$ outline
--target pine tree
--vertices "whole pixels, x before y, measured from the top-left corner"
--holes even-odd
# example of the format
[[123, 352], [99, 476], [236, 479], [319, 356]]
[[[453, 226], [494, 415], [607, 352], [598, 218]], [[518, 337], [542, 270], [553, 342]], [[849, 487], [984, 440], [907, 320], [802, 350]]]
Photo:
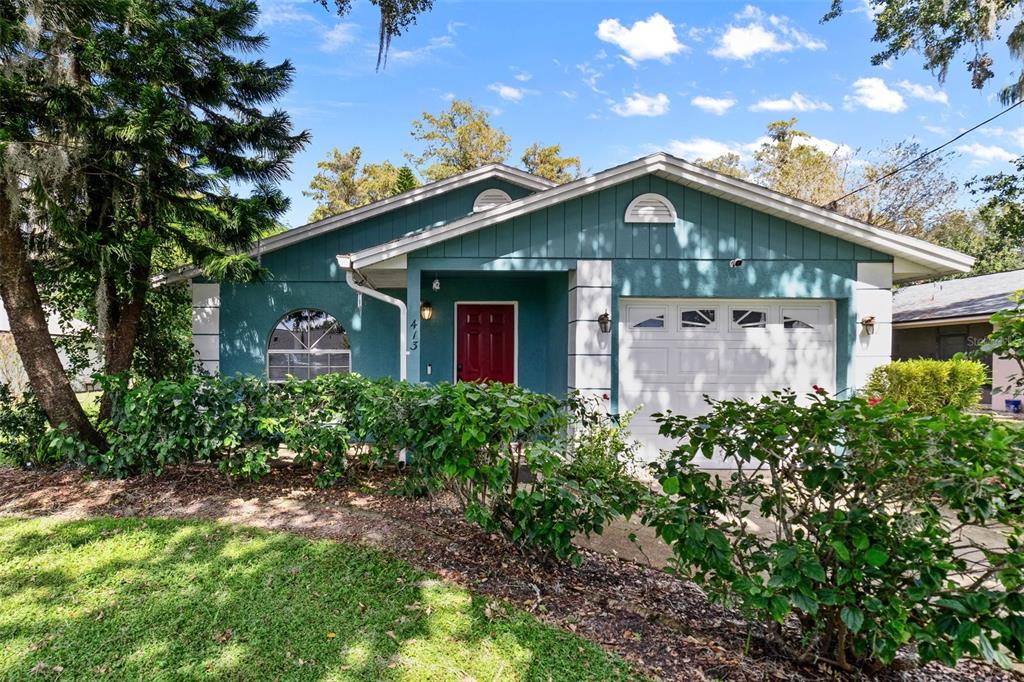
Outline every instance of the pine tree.
[[[275, 184], [287, 176], [290, 159], [308, 141], [308, 133], [293, 133], [287, 113], [265, 108], [289, 88], [293, 70], [287, 62], [272, 66], [246, 56], [263, 48], [267, 39], [255, 32], [257, 5], [249, 0], [75, 0], [54, 4], [16, 0], [3, 11], [15, 30], [2, 33], [0, 120], [4, 121], [0, 146], [0, 197], [0, 293], [11, 317], [13, 335], [35, 392], [54, 426], [64, 422], [76, 434], [98, 444], [102, 441], [78, 406], [47, 334], [35, 270], [64, 269], [82, 273], [84, 285], [95, 288], [97, 340], [105, 374], [123, 373], [131, 364], [158, 247], [178, 249], [189, 262], [206, 264], [224, 274], [250, 274], [254, 268], [227, 254], [250, 245], [258, 235], [272, 228], [288, 203]], [[103, 396], [101, 418], [110, 413], [110, 396]], [[41, 159], [40, 148], [52, 158]], [[252, 187], [245, 195], [238, 186]]]
[[395, 188], [395, 194], [400, 194], [414, 189], [418, 187], [419, 183], [412, 170], [409, 166], [403, 164], [399, 169], [398, 179]]

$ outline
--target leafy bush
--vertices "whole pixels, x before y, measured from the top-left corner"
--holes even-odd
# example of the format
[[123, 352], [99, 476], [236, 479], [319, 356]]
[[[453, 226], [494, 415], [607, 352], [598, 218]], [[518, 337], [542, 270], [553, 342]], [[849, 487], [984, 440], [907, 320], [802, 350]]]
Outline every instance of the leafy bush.
[[46, 460], [46, 449], [42, 447], [48, 426], [46, 417], [34, 396], [28, 391], [17, 398], [8, 383], [0, 383], [0, 463], [5, 462], [20, 466], [30, 463], [41, 463]]
[[625, 436], [625, 424], [619, 424], [575, 395], [566, 401], [502, 383], [417, 384], [349, 375], [327, 375], [311, 381], [269, 385], [253, 377], [193, 377], [181, 382], [142, 380], [130, 385], [125, 378], [103, 378], [102, 383], [114, 398], [112, 418], [101, 426], [110, 447], [102, 453], [58, 438], [52, 444], [103, 475], [118, 477], [161, 472], [168, 466], [200, 461], [216, 462], [231, 478], [256, 479], [270, 472], [269, 461], [282, 442], [296, 454], [295, 462], [315, 470], [317, 485], [330, 486], [351, 472], [355, 464], [376, 465], [393, 461], [400, 450], [408, 453], [404, 490], [427, 493], [452, 492], [469, 520], [488, 530], [503, 533], [522, 546], [563, 560], [578, 555], [571, 541], [578, 534], [600, 533], [611, 519], [632, 514], [637, 509], [643, 488], [629, 475], [627, 464], [635, 448]]
[[[711, 413], [699, 417], [659, 416], [662, 433], [681, 442], [655, 470], [666, 495], [647, 511], [645, 519], [673, 549], [675, 570], [702, 585], [711, 596], [768, 623], [767, 636], [793, 648], [808, 660], [826, 660], [843, 669], [888, 664], [905, 644], [915, 644], [921, 658], [951, 664], [966, 654], [1008, 664], [1004, 651], [1024, 658], [1024, 596], [1021, 591], [1024, 563], [1024, 527], [1019, 507], [1024, 490], [1024, 433], [980, 416], [965, 415], [952, 407], [938, 414], [915, 413], [892, 401], [838, 400], [816, 393], [801, 406], [793, 393], [775, 393], [756, 402], [738, 400], [710, 401]], [[998, 524], [1007, 544], [1002, 547], [982, 547], [971, 541], [970, 529]], [[727, 482], [699, 469], [695, 460], [714, 455], [723, 458], [732, 471]]]
[[88, 452], [83, 462], [103, 475], [121, 477], [151, 472], [159, 474], [165, 467], [196, 461], [216, 461], [228, 475], [252, 479], [269, 471], [266, 461], [276, 450], [280, 435], [268, 431], [265, 421], [273, 404], [267, 384], [253, 377], [236, 377], [220, 378], [193, 376], [182, 382], [142, 380], [130, 386], [123, 377], [101, 378], [104, 388], [114, 396], [112, 418], [100, 426], [110, 447], [104, 452]]
[[945, 360], [915, 359], [894, 361], [874, 369], [865, 388], [867, 394], [874, 397], [906, 402], [911, 409], [923, 412], [937, 412], [948, 406], [961, 409], [976, 406], [980, 400], [982, 388], [988, 380], [987, 368], [978, 361], [959, 359]]
[[598, 482], [610, 493], [628, 497], [641, 495], [645, 489], [638, 479], [640, 464], [637, 458], [638, 444], [628, 430], [636, 410], [615, 416], [606, 413], [596, 398], [585, 398], [577, 393], [570, 397], [569, 405], [572, 410], [572, 431], [568, 446], [568, 463], [565, 474], [570, 478], [579, 481], [593, 480]]

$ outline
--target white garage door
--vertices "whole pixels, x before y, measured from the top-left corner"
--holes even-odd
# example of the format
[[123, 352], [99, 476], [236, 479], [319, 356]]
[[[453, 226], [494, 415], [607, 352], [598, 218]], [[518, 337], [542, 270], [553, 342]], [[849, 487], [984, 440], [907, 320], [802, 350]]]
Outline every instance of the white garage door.
[[640, 408], [630, 429], [643, 446], [643, 456], [650, 461], [672, 443], [658, 435], [658, 426], [650, 416], [666, 410], [691, 415], [707, 411], [704, 394], [713, 398], [758, 397], [775, 389], [792, 388], [799, 394], [808, 392], [815, 383], [833, 392], [835, 388], [835, 310], [833, 301], [622, 298], [619, 319], [620, 358], [619, 367], [619, 411]]

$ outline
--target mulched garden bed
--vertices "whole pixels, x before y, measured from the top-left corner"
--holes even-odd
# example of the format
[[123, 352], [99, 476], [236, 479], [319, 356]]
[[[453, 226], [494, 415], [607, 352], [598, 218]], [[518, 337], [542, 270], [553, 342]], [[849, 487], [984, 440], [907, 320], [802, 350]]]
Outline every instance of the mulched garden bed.
[[[159, 478], [144, 477], [127, 481], [98, 480], [78, 470], [30, 471], [0, 469], [0, 515], [115, 516], [153, 516], [212, 519], [376, 546], [479, 593], [513, 602], [544, 620], [577, 633], [613, 651], [655, 677], [676, 680], [809, 680], [838, 679], [830, 668], [801, 664], [765, 645], [756, 635], [757, 630], [737, 614], [710, 603], [699, 588], [660, 571], [587, 550], [580, 566], [543, 565], [529, 559], [501, 537], [484, 533], [462, 520], [449, 501], [409, 499], [388, 494], [392, 475], [377, 471], [352, 486], [321, 490], [314, 487], [311, 476], [281, 463], [263, 482], [234, 485], [212, 467], [196, 465], [169, 471]], [[1024, 680], [1024, 676], [964, 661], [954, 670], [933, 664], [918, 669], [888, 672], [873, 679], [917, 681], [952, 680]]]

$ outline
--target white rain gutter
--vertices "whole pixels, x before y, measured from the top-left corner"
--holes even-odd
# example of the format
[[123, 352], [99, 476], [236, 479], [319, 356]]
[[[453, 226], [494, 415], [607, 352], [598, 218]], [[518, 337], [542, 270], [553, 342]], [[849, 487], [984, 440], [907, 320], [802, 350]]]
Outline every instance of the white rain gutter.
[[404, 301], [363, 285], [357, 284], [354, 276], [356, 272], [352, 265], [351, 258], [347, 256], [337, 255], [336, 259], [339, 265], [346, 273], [346, 281], [349, 287], [360, 294], [365, 294], [376, 299], [395, 306], [399, 309], [400, 319], [400, 380], [407, 380], [407, 357], [409, 353], [407, 347], [407, 307]]

